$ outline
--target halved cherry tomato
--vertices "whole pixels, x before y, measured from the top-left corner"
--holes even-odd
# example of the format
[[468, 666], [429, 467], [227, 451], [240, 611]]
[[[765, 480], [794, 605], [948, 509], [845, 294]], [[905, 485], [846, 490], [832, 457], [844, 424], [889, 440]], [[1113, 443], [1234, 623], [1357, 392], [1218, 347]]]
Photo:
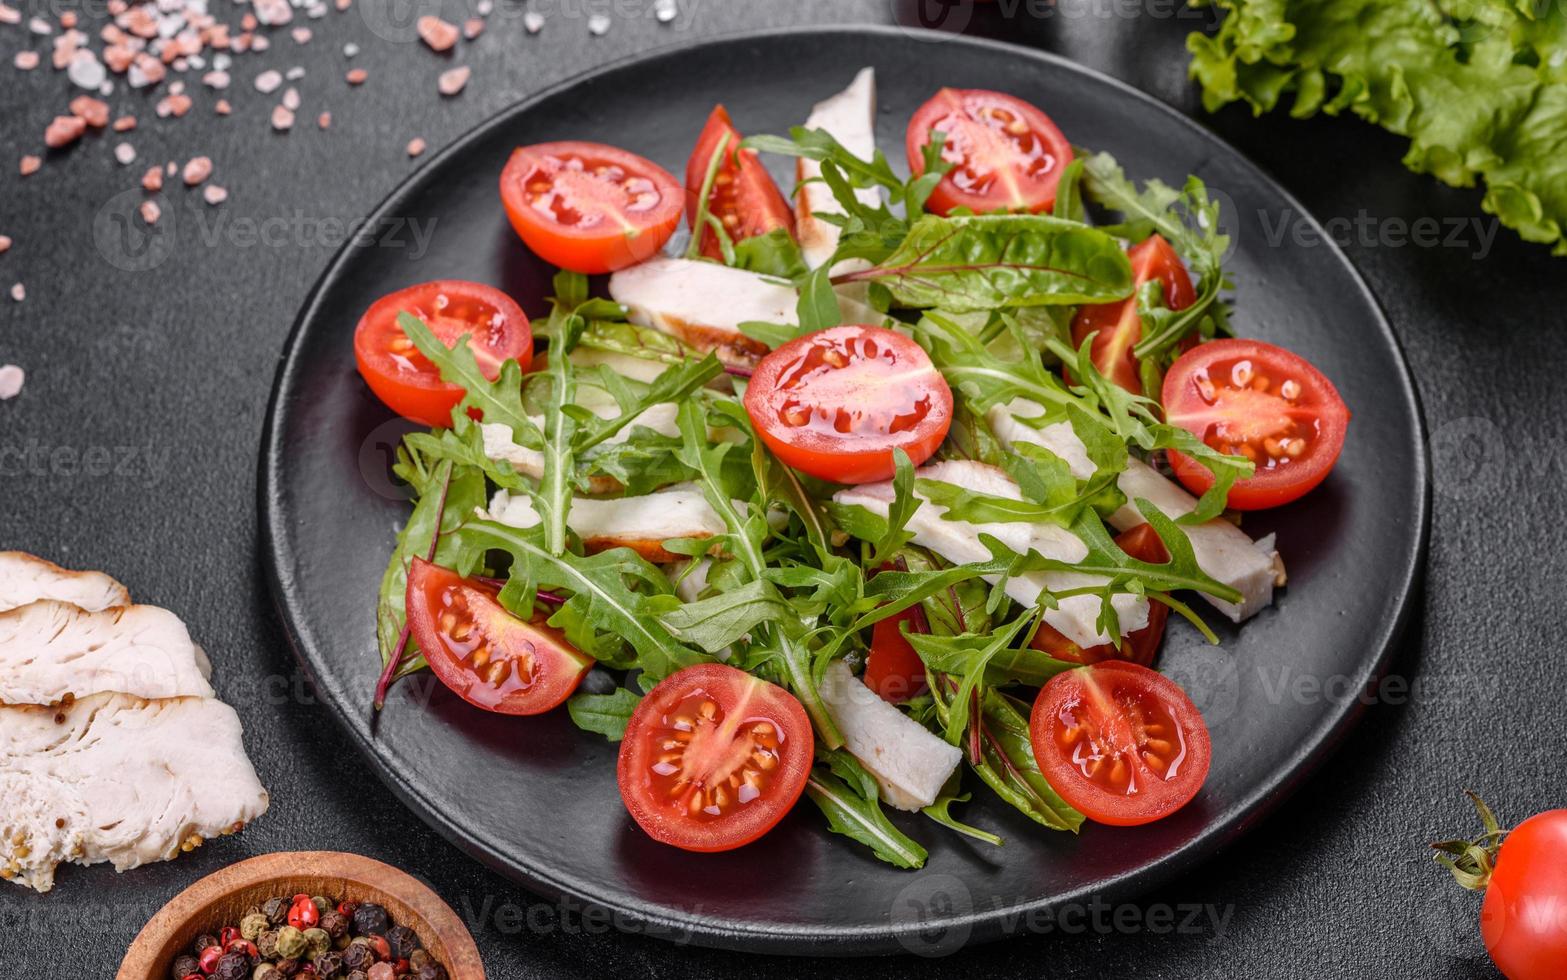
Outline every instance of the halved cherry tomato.
[[526, 372], [532, 362], [533, 342], [530, 322], [517, 303], [500, 290], [481, 284], [454, 280], [440, 280], [411, 287], [389, 294], [372, 305], [355, 328], [354, 347], [359, 372], [380, 400], [398, 414], [431, 427], [450, 426], [451, 412], [464, 396], [463, 388], [442, 381], [435, 366], [415, 348], [396, 320], [404, 311], [422, 320], [442, 343], [452, 347], [464, 334], [484, 376], [498, 379], [502, 363], [515, 359]]
[[611, 272], [640, 262], [658, 253], [679, 224], [684, 195], [672, 174], [641, 156], [604, 144], [571, 141], [538, 144], [517, 149], [505, 167], [500, 180], [501, 197], [513, 228], [533, 252], [556, 266], [588, 274]]
[[906, 149], [910, 170], [916, 177], [924, 172], [923, 149], [930, 141], [933, 130], [946, 134], [941, 157], [954, 165], [932, 192], [926, 209], [944, 215], [961, 206], [980, 214], [1000, 210], [1038, 213], [1052, 207], [1060, 174], [1074, 160], [1071, 144], [1046, 114], [1032, 104], [1003, 93], [984, 90], [943, 88], [915, 112], [906, 131]]
[[[1168, 618], [1169, 607], [1156, 600], [1149, 600], [1148, 625], [1123, 637], [1119, 645], [1107, 644], [1083, 648], [1045, 622], [1041, 622], [1030, 644], [1034, 648], [1058, 660], [1085, 665], [1116, 659], [1150, 667], [1157, 655]], [[1154, 564], [1162, 564], [1170, 560], [1169, 554], [1151, 525], [1143, 524], [1117, 535], [1114, 542], [1130, 557]]]
[[935, 453], [950, 428], [953, 411], [952, 392], [921, 346], [895, 331], [868, 325], [845, 325], [816, 332], [784, 344], [758, 362], [743, 399], [749, 417], [764, 443], [782, 462], [815, 477], [839, 483], [854, 484], [889, 479], [895, 471], [894, 450], [900, 447], [917, 467]]
[[409, 627], [437, 678], [468, 703], [492, 712], [511, 715], [532, 715], [546, 712], [566, 700], [595, 662], [572, 647], [560, 631], [538, 621], [529, 623], [511, 614], [497, 601], [495, 589], [415, 557], [410, 568], [405, 602]]
[[[719, 104], [712, 110], [686, 168], [686, 214], [688, 222], [694, 222], [701, 192], [708, 168], [721, 140], [727, 135], [722, 163], [718, 169], [708, 199], [708, 212], [721, 222], [732, 242], [764, 234], [781, 227], [794, 234], [794, 220], [792, 210], [753, 150], [738, 150], [742, 136], [733, 126], [725, 108]], [[708, 228], [693, 228], [692, 233], [700, 239], [702, 255], [721, 261], [722, 253], [717, 236]]]
[[1031, 713], [1031, 739], [1036, 761], [1048, 782], [1069, 804], [1096, 822], [1122, 827], [1157, 821], [1181, 808], [1195, 796], [1206, 779], [1212, 759], [1209, 733], [1194, 703], [1172, 680], [1150, 669], [1123, 661], [1107, 661], [1057, 674], [1041, 690]]
[[925, 631], [923, 612], [915, 605], [892, 617], [877, 622], [873, 628], [872, 640], [863, 676], [864, 683], [889, 703], [900, 703], [924, 693], [928, 685], [925, 665], [901, 631], [901, 624], [908, 623], [911, 631]]
[[1072, 320], [1072, 335], [1074, 346], [1080, 346], [1091, 334], [1095, 335], [1090, 349], [1093, 364], [1105, 377], [1134, 394], [1142, 394], [1138, 362], [1132, 350], [1142, 338], [1142, 325], [1137, 310], [1137, 292], [1143, 285], [1156, 279], [1162, 281], [1164, 304], [1170, 310], [1180, 311], [1195, 301], [1196, 293], [1190, 278], [1178, 255], [1162, 236], [1156, 234], [1131, 248], [1128, 253], [1133, 270], [1135, 286], [1133, 295], [1119, 302], [1083, 306]]
[[[1253, 476], [1236, 482], [1228, 494], [1228, 506], [1240, 510], [1266, 509], [1293, 501], [1319, 485], [1334, 467], [1343, 447], [1350, 412], [1331, 382], [1305, 359], [1282, 348], [1255, 340], [1223, 339], [1204, 344], [1181, 356], [1165, 376], [1162, 400], [1167, 421], [1193, 433], [1220, 452], [1246, 456], [1257, 465]], [[1192, 493], [1201, 494], [1212, 485], [1212, 473], [1184, 454], [1171, 450], [1168, 454], [1175, 475]]]
[[689, 851], [708, 852], [729, 850], [754, 841], [770, 830], [793, 806], [806, 786], [814, 751], [814, 736], [802, 705], [784, 689], [734, 668], [715, 663], [688, 667], [664, 679], [646, 695], [631, 716], [618, 758], [618, 782], [623, 801], [634, 820], [654, 839]]

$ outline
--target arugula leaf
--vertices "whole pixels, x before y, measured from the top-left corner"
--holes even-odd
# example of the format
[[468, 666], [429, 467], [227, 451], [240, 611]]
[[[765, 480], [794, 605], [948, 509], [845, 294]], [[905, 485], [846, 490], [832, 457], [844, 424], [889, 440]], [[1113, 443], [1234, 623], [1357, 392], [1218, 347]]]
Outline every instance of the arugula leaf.
[[977, 689], [981, 686], [988, 666], [1034, 618], [1025, 614], [987, 636], [964, 634], [957, 636], [939, 636], [905, 632], [905, 636], [929, 669], [956, 678], [957, 686], [944, 717], [945, 737], [950, 744], [961, 745], [970, 721], [970, 707]]
[[891, 823], [880, 806], [878, 790], [874, 780], [852, 756], [842, 751], [823, 753], [827, 765], [813, 768], [804, 792], [821, 810], [828, 819], [830, 829], [870, 847], [877, 857], [900, 868], [915, 869], [922, 867], [927, 857], [926, 850]]
[[1099, 229], [1043, 215], [995, 215], [952, 217], [925, 216], [917, 220], [897, 248], [876, 266], [835, 276], [834, 284], [869, 280], [886, 286], [897, 304], [916, 309], [939, 308], [956, 313], [1036, 306], [1108, 302], [1132, 295], [1133, 282], [1130, 264], [1117, 242]]
[[1047, 828], [1077, 833], [1085, 818], [1062, 799], [1040, 772], [1032, 748], [1028, 706], [997, 691], [987, 690], [981, 702], [982, 722], [979, 727], [982, 751], [982, 762], [972, 767], [982, 780], [1005, 801], [1036, 822]]
[[578, 693], [567, 702], [568, 713], [574, 723], [581, 729], [603, 735], [611, 741], [622, 741], [631, 716], [642, 698], [626, 688], [617, 688], [614, 692], [605, 695]]
[[749, 582], [737, 589], [729, 590], [698, 601], [684, 604], [660, 617], [664, 625], [683, 642], [696, 646], [710, 653], [718, 653], [766, 623], [788, 623], [794, 611], [767, 579], [757, 579]]
[[950, 811], [953, 805], [970, 801], [972, 794], [960, 791], [960, 775], [955, 772], [952, 778], [933, 804], [922, 809], [922, 813], [938, 823], [965, 836], [996, 846], [1002, 846], [1004, 842], [1000, 836], [980, 829], [957, 819]]
[[795, 280], [809, 271], [799, 246], [786, 227], [777, 227], [766, 233], [746, 238], [734, 243], [734, 267], [784, 279]]
[[[690, 260], [700, 258], [702, 254], [702, 240], [708, 230], [712, 190], [718, 173], [722, 166], [725, 151], [731, 138], [730, 134], [726, 132], [720, 138], [707, 164], [697, 198], [697, 208], [690, 223], [692, 230], [691, 238], [685, 257]], [[721, 222], [713, 222], [713, 230], [721, 245], [728, 242], [728, 236]], [[726, 261], [730, 266], [735, 263]]]
[[[907, 638], [929, 670], [958, 677], [974, 669], [981, 669], [985, 684], [995, 686], [1016, 683], [1038, 688], [1055, 675], [1080, 665], [1057, 660], [1027, 645], [1012, 647], [1009, 641], [1021, 632], [1026, 639], [1034, 630], [1021, 628], [1032, 623], [1031, 617], [1024, 615], [1014, 622], [1022, 625], [1012, 631], [1001, 648], [990, 650], [996, 635], [966, 632], [953, 635], [908, 633]], [[976, 651], [986, 652], [984, 664], [975, 664]]]
[[811, 333], [837, 326], [843, 321], [838, 296], [834, 289], [830, 276], [830, 263], [825, 263], [809, 273], [800, 285], [797, 307], [798, 335]]
[[876, 566], [886, 561], [890, 555], [903, 547], [915, 535], [905, 529], [909, 520], [923, 503], [915, 494], [915, 487], [917, 482], [913, 465], [903, 448], [894, 448], [895, 473], [893, 479], [893, 499], [889, 506], [883, 531], [876, 541], [873, 551], [866, 564]]

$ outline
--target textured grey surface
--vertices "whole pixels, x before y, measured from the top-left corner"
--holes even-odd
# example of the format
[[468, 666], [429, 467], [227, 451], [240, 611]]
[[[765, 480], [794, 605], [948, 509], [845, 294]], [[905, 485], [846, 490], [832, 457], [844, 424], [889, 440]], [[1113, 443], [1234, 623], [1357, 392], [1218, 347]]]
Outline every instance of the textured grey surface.
[[[274, 807], [255, 827], [176, 862], [117, 877], [110, 869], [67, 869], [50, 897], [0, 889], [0, 968], [29, 976], [110, 977], [124, 946], [161, 903], [197, 877], [250, 854], [314, 846], [360, 852], [400, 865], [429, 880], [471, 923], [493, 977], [794, 975], [1047, 974], [1054, 976], [1459, 977], [1492, 975], [1476, 936], [1477, 905], [1429, 862], [1424, 842], [1471, 828], [1461, 787], [1481, 789], [1506, 820], [1564, 802], [1560, 771], [1567, 691], [1555, 646], [1563, 571], [1560, 480], [1567, 404], [1555, 327], [1567, 292], [1567, 264], [1491, 228], [1474, 192], [1450, 191], [1401, 168], [1401, 141], [1348, 120], [1253, 119], [1239, 110], [1204, 116], [1184, 79], [1182, 37], [1208, 16], [1167, 5], [1062, 4], [1029, 21], [1018, 2], [953, 10], [973, 30], [1043, 47], [1109, 72], [1198, 117], [1275, 175], [1321, 219], [1344, 219], [1348, 247], [1404, 342], [1427, 407], [1436, 477], [1433, 542], [1423, 614], [1374, 709], [1340, 752], [1282, 811], [1195, 875], [1125, 911], [1087, 909], [1050, 930], [929, 963], [901, 960], [804, 963], [714, 953], [618, 933], [530, 896], [461, 855], [404, 811], [360, 765], [295, 668], [271, 609], [255, 556], [254, 459], [267, 392], [292, 317], [337, 242], [322, 220], [350, 221], [376, 204], [412, 167], [402, 148], [415, 135], [437, 147], [517, 98], [597, 64], [696, 36], [788, 23], [877, 22], [915, 15], [913, 2], [687, 0], [676, 24], [658, 26], [640, 4], [533, 0], [548, 18], [542, 35], [527, 35], [516, 3], [500, 0], [484, 37], [447, 59], [377, 36], [390, 21], [354, 11], [311, 22], [317, 38], [301, 49], [278, 30], [273, 50], [236, 66], [232, 118], [214, 118], [208, 91], [184, 121], [155, 121], [150, 100], [121, 94], [114, 102], [144, 119], [130, 139], [143, 158], [128, 169], [113, 162], [112, 140], [94, 136], [23, 181], [13, 168], [69, 97], [62, 75], [10, 69], [17, 46], [47, 47], [17, 27], [0, 27], [0, 231], [17, 242], [0, 260], [0, 287], [25, 282], [25, 303], [0, 298], [0, 360], [28, 368], [27, 390], [0, 406], [0, 544], [115, 573], [139, 599], [174, 608], [215, 656], [219, 692], [238, 708]], [[210, 154], [231, 200], [217, 211], [178, 189], [163, 198], [176, 230], [167, 259], [152, 272], [126, 272], [124, 254], [94, 238], [94, 217], [153, 160], [182, 159]], [[290, 136], [271, 133], [265, 118], [272, 101], [250, 85], [259, 70], [304, 66], [302, 121]], [[1466, 229], [1458, 246], [1398, 244], [1421, 217]], [[433, 82], [448, 60], [474, 66], [474, 81], [459, 99], [439, 100]], [[1156, 932], [1163, 906], [1206, 906], [1192, 934]], [[359, 42], [371, 82], [355, 91], [342, 84], [344, 42]], [[271, 242], [247, 243], [243, 221], [280, 217]], [[585, 16], [599, 10], [612, 17], [606, 36], [590, 36]], [[329, 133], [309, 123], [323, 109], [335, 114]], [[35, 1], [27, 15], [64, 9]]]

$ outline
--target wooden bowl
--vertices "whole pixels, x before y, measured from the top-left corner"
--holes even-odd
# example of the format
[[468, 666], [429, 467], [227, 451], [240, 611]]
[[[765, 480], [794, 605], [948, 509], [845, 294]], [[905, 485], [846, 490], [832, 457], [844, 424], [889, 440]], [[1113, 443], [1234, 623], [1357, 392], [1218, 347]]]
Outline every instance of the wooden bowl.
[[247, 910], [275, 896], [322, 895], [341, 900], [372, 901], [385, 907], [395, 923], [409, 926], [453, 980], [484, 980], [485, 974], [476, 945], [466, 927], [451, 908], [423, 883], [395, 868], [362, 856], [336, 852], [287, 852], [260, 856], [237, 863], [203, 878], [172, 899], [141, 929], [120, 966], [116, 980], [169, 980], [174, 959], [203, 933], [216, 933], [223, 925], [236, 925]]

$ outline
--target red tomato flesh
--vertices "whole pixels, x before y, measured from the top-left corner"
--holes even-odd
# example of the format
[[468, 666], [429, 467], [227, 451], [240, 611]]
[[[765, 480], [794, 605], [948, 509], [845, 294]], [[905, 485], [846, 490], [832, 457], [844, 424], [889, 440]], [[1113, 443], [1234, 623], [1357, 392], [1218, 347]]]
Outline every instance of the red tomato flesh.
[[634, 820], [654, 839], [688, 851], [711, 852], [734, 849], [764, 836], [793, 806], [806, 786], [814, 751], [814, 735], [800, 702], [783, 689], [732, 667], [714, 663], [688, 667], [663, 680], [645, 696], [632, 715], [618, 757], [618, 783], [624, 803]]
[[952, 422], [953, 402], [950, 387], [920, 345], [895, 331], [868, 325], [846, 325], [819, 331], [784, 344], [758, 362], [743, 399], [749, 418], [766, 446], [784, 463], [818, 478], [846, 485], [889, 479], [895, 471], [894, 449], [902, 448], [916, 466], [932, 456], [945, 437]]
[[559, 631], [541, 622], [527, 622], [513, 615], [497, 602], [496, 591], [485, 584], [461, 578], [454, 572], [415, 557], [410, 568], [405, 602], [409, 627], [437, 678], [471, 705], [504, 715], [537, 715], [558, 706], [571, 695], [595, 662], [573, 648]]
[[[1119, 645], [1107, 644], [1083, 648], [1045, 622], [1041, 622], [1030, 644], [1034, 648], [1058, 660], [1085, 665], [1116, 659], [1151, 668], [1158, 652], [1169, 614], [1169, 607], [1156, 600], [1149, 600], [1148, 625], [1123, 637]], [[1170, 560], [1163, 543], [1150, 525], [1142, 524], [1118, 535], [1114, 541], [1128, 556], [1153, 564], [1162, 564]]]
[[494, 381], [506, 360], [516, 360], [526, 372], [534, 355], [530, 321], [515, 301], [499, 290], [483, 284], [453, 280], [440, 280], [410, 287], [387, 295], [372, 305], [357, 324], [354, 341], [356, 360], [361, 375], [380, 400], [398, 414], [431, 427], [450, 427], [452, 409], [464, 398], [463, 388], [442, 381], [435, 366], [419, 352], [397, 322], [400, 313], [408, 313], [423, 321], [441, 342], [451, 348], [465, 335], [483, 375]]
[[897, 704], [926, 692], [928, 684], [925, 665], [901, 630], [902, 624], [907, 623], [911, 632], [926, 632], [924, 615], [917, 605], [889, 618], [880, 621], [873, 626], [872, 640], [862, 680], [885, 701]]
[[1533, 816], [1510, 831], [1503, 841], [1487, 887], [1481, 911], [1481, 935], [1495, 965], [1510, 980], [1557, 980], [1567, 968], [1567, 809], [1557, 809]]
[[1052, 208], [1061, 173], [1073, 160], [1072, 146], [1048, 116], [1032, 104], [1003, 93], [984, 90], [943, 88], [913, 114], [906, 135], [906, 151], [911, 172], [917, 176], [924, 172], [923, 150], [935, 130], [946, 134], [941, 158], [955, 165], [936, 186], [927, 203], [927, 210], [944, 215], [961, 206], [980, 214], [1000, 210], [1038, 213]]
[[1107, 661], [1058, 674], [1042, 688], [1031, 713], [1031, 739], [1037, 763], [1048, 782], [1069, 804], [1096, 822], [1120, 826], [1140, 825], [1166, 817], [1193, 799], [1205, 780], [1211, 763], [1211, 740], [1196, 705], [1172, 680], [1143, 666], [1120, 661]]
[[587, 142], [554, 142], [517, 148], [503, 171], [500, 184], [502, 201], [515, 231], [533, 252], [552, 264], [577, 272], [597, 274], [626, 268], [653, 256], [662, 248], [679, 224], [684, 195], [675, 179], [661, 167], [633, 153], [607, 145]]
[[[720, 221], [731, 240], [736, 241], [768, 233], [781, 226], [794, 235], [794, 220], [792, 210], [754, 151], [738, 149], [742, 136], [734, 127], [725, 108], [719, 104], [713, 110], [699, 138], [686, 169], [686, 213], [688, 222], [695, 222], [702, 187], [711, 161], [721, 141], [727, 136], [722, 163], [716, 172], [708, 200], [708, 212]], [[699, 238], [702, 254], [714, 260], [723, 260], [718, 238], [708, 227], [696, 228], [693, 224], [692, 233]]]
[[[1167, 421], [1193, 433], [1218, 451], [1245, 456], [1257, 466], [1253, 476], [1237, 482], [1228, 493], [1228, 507], [1243, 510], [1265, 509], [1294, 501], [1320, 484], [1332, 470], [1342, 450], [1350, 412], [1331, 382], [1305, 359], [1282, 348], [1255, 340], [1223, 339], [1201, 345], [1181, 356], [1166, 375], [1163, 387], [1163, 404]], [[1176, 476], [1192, 493], [1201, 494], [1212, 485], [1212, 473], [1181, 452], [1167, 453]]]
[[1134, 276], [1134, 292], [1129, 298], [1115, 303], [1087, 305], [1079, 309], [1072, 322], [1073, 346], [1079, 346], [1091, 335], [1095, 335], [1090, 350], [1093, 364], [1105, 377], [1134, 394], [1142, 394], [1138, 362], [1132, 350], [1142, 338], [1142, 325], [1137, 309], [1137, 292], [1147, 283], [1158, 279], [1162, 284], [1165, 307], [1178, 312], [1196, 300], [1196, 293], [1190, 277], [1176, 252], [1163, 237], [1156, 234], [1132, 247], [1128, 253]]

